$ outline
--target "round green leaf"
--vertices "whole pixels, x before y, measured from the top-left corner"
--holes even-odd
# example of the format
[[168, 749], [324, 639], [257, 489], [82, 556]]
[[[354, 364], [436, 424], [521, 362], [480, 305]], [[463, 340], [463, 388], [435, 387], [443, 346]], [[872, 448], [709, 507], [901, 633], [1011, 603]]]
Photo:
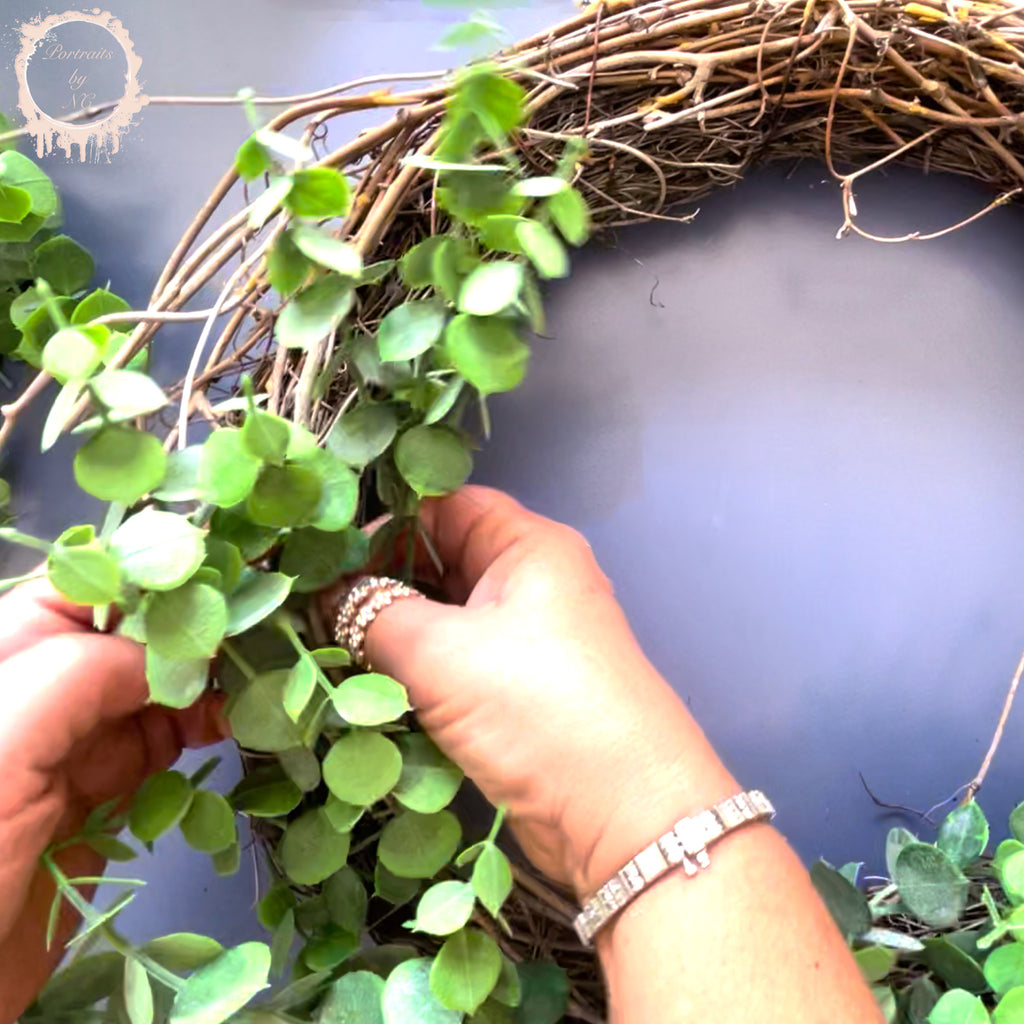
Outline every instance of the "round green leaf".
[[291, 432], [287, 421], [272, 414], [257, 411], [248, 415], [242, 428], [242, 441], [249, 453], [259, 460], [276, 464], [283, 462], [291, 437]]
[[286, 712], [293, 721], [298, 721], [306, 708], [316, 689], [317, 681], [317, 675], [315, 663], [309, 658], [303, 655], [296, 663], [289, 672], [283, 697], [283, 704]]
[[315, 473], [321, 481], [322, 490], [320, 500], [310, 519], [310, 525], [324, 531], [332, 532], [346, 529], [353, 522], [359, 498], [359, 478], [345, 463], [330, 452], [320, 448], [314, 448], [311, 452], [296, 459], [301, 465]]
[[461, 839], [461, 827], [457, 819], [448, 810], [426, 815], [404, 810], [384, 827], [378, 847], [378, 856], [382, 864], [396, 876], [410, 878], [430, 878], [451, 861]]
[[350, 834], [336, 832], [322, 813], [321, 809], [316, 808], [305, 813], [289, 825], [279, 845], [279, 854], [284, 871], [293, 882], [302, 885], [312, 885], [320, 883], [345, 866], [350, 846]]
[[432, 269], [434, 257], [439, 247], [445, 244], [448, 236], [436, 235], [427, 238], [407, 251], [400, 261], [400, 270], [404, 282], [411, 288], [420, 288], [429, 286], [434, 283]]
[[386, 403], [364, 403], [342, 416], [336, 423], [326, 440], [327, 449], [347, 464], [360, 468], [371, 462], [386, 450], [396, 435], [398, 427], [398, 420], [394, 407]]
[[213, 432], [203, 444], [199, 467], [199, 485], [204, 499], [216, 505], [226, 508], [237, 504], [245, 499], [254, 487], [261, 468], [261, 461], [251, 454], [243, 441], [241, 429], [225, 428]]
[[358, 250], [355, 246], [336, 237], [327, 232], [308, 225], [296, 225], [290, 233], [296, 246], [306, 257], [344, 277], [359, 278], [362, 272], [362, 259]]
[[820, 860], [812, 866], [810, 874], [813, 885], [828, 908], [841, 932], [846, 936], [859, 935], [871, 927], [871, 914], [865, 895], [843, 876]]
[[190, 933], [173, 933], [149, 941], [142, 946], [142, 951], [156, 962], [172, 971], [179, 972], [193, 971], [213, 961], [223, 952], [223, 947], [215, 940], [206, 936]]
[[351, 280], [335, 275], [330, 275], [301, 291], [285, 306], [276, 323], [276, 333], [278, 341], [282, 346], [305, 349], [331, 335], [348, 313], [354, 299], [353, 284]]
[[199, 699], [206, 690], [210, 674], [210, 663], [207, 657], [181, 660], [162, 656], [148, 644], [145, 652], [146, 676], [151, 700], [156, 704], [179, 709], [188, 708]]
[[211, 854], [226, 849], [236, 842], [236, 832], [232, 807], [222, 794], [209, 790], [197, 790], [194, 795], [188, 811], [180, 823], [182, 833], [187, 843], [198, 851]]
[[402, 906], [409, 902], [416, 896], [420, 889], [420, 883], [418, 879], [401, 878], [393, 874], [378, 860], [374, 870], [374, 894], [396, 906]]
[[324, 759], [322, 767], [324, 780], [333, 795], [344, 802], [361, 806], [370, 804], [386, 795], [400, 778], [402, 764], [401, 755], [396, 745], [380, 733], [356, 731], [344, 736], [335, 743]]
[[938, 833], [936, 844], [958, 868], [963, 868], [971, 864], [980, 857], [988, 843], [989, 833], [989, 826], [984, 814], [975, 801], [971, 800], [950, 812], [941, 824]]
[[445, 343], [448, 354], [456, 370], [484, 395], [512, 390], [519, 385], [525, 377], [530, 351], [513, 326], [505, 322], [460, 314], [452, 320], [445, 333]]
[[999, 1001], [992, 1015], [993, 1024], [1024, 1024], [1024, 984], [1006, 992]]
[[74, 475], [79, 486], [89, 494], [106, 501], [116, 501], [128, 506], [158, 486], [164, 477], [167, 458], [162, 446], [155, 436], [124, 426], [117, 425], [102, 427], [77, 453], [74, 460]]
[[[167, 404], [167, 399], [163, 391], [155, 381], [146, 374], [131, 370], [107, 369], [89, 382], [94, 395], [117, 419], [129, 419], [156, 411]], [[48, 347], [54, 342], [52, 338]]]
[[381, 358], [385, 362], [409, 360], [430, 349], [440, 337], [445, 326], [446, 314], [442, 306], [430, 300], [414, 300], [402, 304], [392, 309], [382, 320], [378, 330], [378, 342]]
[[333, 705], [343, 719], [354, 725], [371, 726], [394, 721], [411, 709], [405, 687], [389, 677], [378, 673], [364, 673], [347, 678], [333, 693]]
[[293, 582], [290, 576], [282, 573], [258, 572], [250, 575], [235, 588], [228, 598], [228, 620], [225, 635], [232, 636], [244, 632], [263, 620], [280, 606], [291, 591]]
[[986, 992], [987, 982], [980, 966], [969, 954], [944, 938], [937, 937], [924, 940], [924, 959], [938, 978], [939, 976], [950, 988], [961, 988], [974, 993]]
[[998, 876], [1007, 896], [1013, 904], [1024, 902], [1024, 850], [1012, 854], [1003, 860], [998, 869]]
[[551, 196], [547, 201], [547, 208], [557, 228], [571, 245], [581, 246], [586, 242], [590, 233], [590, 214], [586, 202], [580, 193], [574, 189], [568, 189]]
[[126, 578], [148, 590], [172, 590], [191, 577], [202, 563], [205, 555], [203, 532], [194, 526], [183, 516], [168, 512], [146, 509], [123, 522], [113, 534], [110, 541], [110, 550], [117, 559]]
[[521, 990], [518, 1020], [532, 1024], [558, 1024], [567, 1011], [569, 994], [568, 978], [564, 970], [551, 963], [535, 961], [520, 963], [517, 968]]
[[511, 867], [506, 856], [492, 841], [485, 844], [474, 864], [471, 885], [476, 896], [493, 917], [497, 917], [512, 889], [513, 881]]
[[147, 971], [136, 959], [129, 957], [125, 959], [123, 992], [124, 1004], [130, 1024], [152, 1024], [154, 1012], [153, 994]]
[[154, 497], [162, 501], [172, 502], [196, 500], [202, 495], [199, 486], [199, 468], [202, 452], [202, 445], [191, 445], [184, 449], [175, 449], [168, 453], [168, 461], [164, 479], [161, 485], [154, 493]]
[[301, 287], [309, 276], [311, 264], [308, 258], [302, 254], [292, 239], [290, 232], [282, 232], [277, 238], [272, 246], [267, 258], [267, 276], [272, 288], [282, 295], [287, 295]]
[[362, 881], [353, 869], [347, 866], [334, 873], [325, 883], [322, 891], [326, 908], [332, 922], [349, 933], [360, 934], [364, 926], [368, 903], [368, 896]]
[[283, 693], [289, 673], [286, 669], [262, 673], [229, 699], [226, 710], [234, 738], [243, 748], [271, 752], [285, 751], [302, 745], [302, 732], [288, 716], [283, 707]]
[[992, 868], [999, 875], [1005, 862], [1015, 853], [1024, 851], [1024, 843], [1014, 839], [1008, 839], [1002, 841], [997, 847], [993, 857]]
[[265, 944], [249, 942], [228, 950], [184, 981], [174, 1000], [167, 1024], [221, 1024], [233, 1013], [244, 1006], [258, 993], [266, 988], [271, 962], [271, 952]]
[[[379, 976], [368, 971], [356, 971], [344, 975], [334, 982], [319, 1010], [318, 1024], [385, 1024], [382, 1005], [385, 983]], [[408, 1024], [412, 1024], [413, 1018], [408, 1018]]]
[[185, 816], [193, 800], [194, 790], [188, 779], [179, 772], [171, 770], [156, 774], [145, 780], [133, 799], [129, 817], [129, 826], [133, 834], [142, 842], [152, 842], [179, 822]]
[[570, 187], [568, 182], [564, 178], [550, 177], [538, 177], [526, 179], [517, 183], [513, 188], [513, 193], [517, 195], [531, 198], [548, 197], [564, 191]]
[[56, 543], [47, 558], [47, 573], [50, 583], [69, 600], [76, 604], [104, 606], [118, 599], [121, 591], [121, 572], [117, 562], [111, 555], [97, 547], [67, 547]]
[[67, 235], [59, 234], [40, 244], [35, 250], [34, 269], [35, 276], [45, 279], [58, 294], [70, 295], [84, 287], [93, 275], [95, 269], [93, 260], [89, 252]]
[[251, 519], [259, 525], [277, 528], [293, 526], [308, 522], [317, 509], [322, 493], [322, 483], [315, 473], [300, 465], [289, 464], [284, 466], [264, 466], [247, 501], [247, 510]]
[[70, 317], [70, 321], [74, 326], [88, 323], [92, 320], [110, 313], [124, 312], [130, 309], [129, 304], [122, 298], [103, 288], [97, 288], [77, 303]]
[[302, 791], [284, 773], [278, 766], [273, 765], [252, 770], [238, 783], [229, 795], [230, 802], [236, 811], [255, 817], [278, 817], [288, 814], [298, 806], [302, 799]]
[[172, 591], [158, 592], [150, 597], [145, 617], [147, 643], [159, 654], [167, 658], [182, 661], [213, 656], [224, 636], [228, 618], [226, 602], [220, 591], [205, 584], [188, 583]]
[[0, 184], [0, 222], [13, 223], [19, 223], [30, 213], [32, 202], [31, 197], [28, 191], [17, 186]]
[[988, 984], [997, 995], [1001, 996], [1014, 987], [1024, 985], [1024, 945], [1014, 942], [997, 948], [990, 953], [984, 963], [984, 975]]
[[498, 261], [482, 265], [472, 272], [463, 284], [458, 299], [459, 312], [486, 317], [501, 311], [516, 301], [523, 283], [523, 266], [519, 263], [508, 261]]
[[384, 1024], [460, 1024], [463, 1018], [461, 1013], [447, 1009], [439, 1002], [431, 990], [430, 982], [432, 961], [425, 958], [404, 961], [393, 968], [386, 978], [382, 1002]]
[[437, 812], [449, 805], [463, 781], [463, 771], [442, 754], [429, 737], [422, 733], [412, 733], [401, 736], [399, 741], [402, 753], [402, 772], [393, 794], [399, 802], [413, 811], [428, 814]]
[[937, 928], [946, 928], [955, 924], [966, 903], [967, 881], [955, 864], [938, 848], [922, 843], [908, 843], [901, 850], [897, 858], [893, 879], [898, 888], [900, 897], [909, 910], [923, 922]]
[[500, 952], [494, 940], [480, 931], [468, 928], [455, 933], [446, 941], [435, 959], [430, 975], [430, 989], [441, 1003], [451, 1009], [473, 1014], [493, 989], [498, 980], [502, 965]]
[[49, 217], [58, 211], [58, 201], [56, 191], [49, 177], [37, 164], [20, 152], [12, 149], [0, 153], [0, 184], [17, 187], [28, 192], [31, 200], [31, 212], [44, 218]]
[[457, 489], [466, 481], [472, 470], [472, 458], [463, 440], [457, 432], [441, 425], [412, 427], [398, 439], [395, 451], [395, 463], [399, 472], [412, 489], [421, 497], [444, 495]]
[[324, 806], [323, 810], [334, 829], [339, 832], [349, 832], [361, 817], [366, 808], [360, 806], [347, 803], [338, 799], [332, 795]]
[[1010, 829], [1014, 839], [1024, 842], [1024, 801], [1016, 806], [1010, 815], [1009, 820]]
[[72, 328], [65, 328], [54, 333], [45, 345], [42, 356], [42, 368], [60, 381], [79, 381], [89, 378], [99, 365], [101, 360], [101, 350], [83, 330]]
[[896, 859], [901, 849], [908, 843], [917, 842], [917, 837], [903, 827], [894, 827], [888, 831], [885, 850], [887, 871], [890, 878], [894, 875]]
[[234, 163], [235, 168], [240, 177], [247, 181], [255, 180], [272, 166], [272, 159], [270, 154], [262, 144], [253, 137], [249, 137], [241, 145], [236, 153]]
[[349, 201], [349, 186], [344, 176], [334, 168], [314, 167], [295, 171], [292, 188], [284, 203], [292, 213], [302, 217], [321, 218], [344, 215], [348, 211]]
[[547, 225], [535, 220], [524, 219], [516, 228], [517, 236], [524, 251], [542, 278], [563, 278], [569, 274], [569, 258], [563, 244]]
[[474, 890], [470, 884], [459, 881], [443, 881], [432, 886], [423, 894], [418, 904], [413, 929], [436, 935], [449, 935], [463, 927], [469, 920], [475, 904]]

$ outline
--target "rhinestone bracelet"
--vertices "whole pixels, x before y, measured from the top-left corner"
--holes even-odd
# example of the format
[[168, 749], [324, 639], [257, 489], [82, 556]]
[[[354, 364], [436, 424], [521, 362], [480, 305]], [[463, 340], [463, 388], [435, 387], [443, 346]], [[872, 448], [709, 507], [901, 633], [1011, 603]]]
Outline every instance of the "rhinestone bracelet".
[[682, 867], [687, 876], [693, 876], [710, 865], [706, 847], [746, 823], [771, 820], [775, 815], [775, 808], [760, 790], [750, 790], [729, 798], [693, 816], [681, 819], [671, 830], [641, 851], [605, 883], [585, 905], [574, 921], [575, 930], [584, 946], [591, 946], [594, 935], [637, 896], [673, 868]]

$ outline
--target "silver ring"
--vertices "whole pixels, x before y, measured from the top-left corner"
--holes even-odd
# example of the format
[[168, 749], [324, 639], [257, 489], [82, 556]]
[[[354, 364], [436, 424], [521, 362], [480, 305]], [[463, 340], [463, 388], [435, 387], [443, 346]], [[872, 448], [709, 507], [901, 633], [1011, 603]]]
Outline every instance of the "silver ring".
[[348, 650], [355, 664], [373, 671], [366, 658], [364, 646], [367, 631], [379, 613], [397, 600], [424, 597], [421, 592], [401, 581], [390, 577], [364, 576], [356, 581], [339, 604], [335, 624], [335, 638], [338, 645]]

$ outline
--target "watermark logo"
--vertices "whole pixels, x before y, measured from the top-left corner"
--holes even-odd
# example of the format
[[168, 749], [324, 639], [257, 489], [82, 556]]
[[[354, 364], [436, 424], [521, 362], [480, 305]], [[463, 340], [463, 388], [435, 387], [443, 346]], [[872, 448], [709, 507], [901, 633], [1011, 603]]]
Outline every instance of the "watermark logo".
[[61, 149], [70, 159], [76, 153], [79, 161], [107, 160], [120, 149], [121, 140], [148, 99], [142, 92], [139, 76], [141, 62], [121, 21], [109, 13], [96, 8], [89, 11], [71, 11], [34, 19], [20, 26], [21, 47], [15, 61], [19, 108], [25, 119], [25, 131], [35, 138], [38, 157]]

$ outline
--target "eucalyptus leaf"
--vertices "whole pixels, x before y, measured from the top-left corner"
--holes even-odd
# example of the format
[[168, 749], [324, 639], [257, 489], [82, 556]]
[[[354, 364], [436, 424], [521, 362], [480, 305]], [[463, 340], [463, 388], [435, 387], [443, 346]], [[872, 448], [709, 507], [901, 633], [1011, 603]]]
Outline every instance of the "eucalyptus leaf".
[[519, 263], [508, 261], [498, 261], [482, 265], [470, 274], [462, 286], [458, 299], [459, 312], [486, 317], [500, 312], [517, 301], [523, 283], [523, 266]]
[[313, 516], [321, 499], [323, 487], [318, 475], [301, 465], [287, 464], [283, 466], [267, 465], [262, 469], [248, 498], [246, 507], [249, 517], [259, 525], [275, 528], [283, 528], [304, 524]]
[[420, 288], [432, 285], [434, 281], [432, 268], [434, 256], [440, 246], [446, 242], [446, 235], [436, 235], [429, 237], [407, 250], [400, 262], [400, 270], [403, 282], [411, 288]]
[[433, 994], [430, 984], [432, 961], [424, 958], [407, 960], [395, 966], [387, 977], [381, 1003], [385, 1024], [460, 1024], [463, 1015], [459, 1012], [448, 1009]]
[[62, 386], [52, 406], [42, 429], [40, 441], [40, 452], [46, 452], [56, 443], [64, 429], [83, 390], [82, 382], [72, 381]]
[[176, 995], [167, 1024], [220, 1024], [250, 1001], [254, 996], [267, 987], [271, 958], [270, 950], [265, 944], [249, 942], [230, 949], [186, 979]]
[[290, 176], [280, 176], [271, 179], [267, 187], [249, 206], [248, 224], [251, 229], [260, 229], [287, 198], [292, 189], [292, 180]]
[[241, 439], [249, 454], [261, 461], [279, 465], [284, 461], [291, 435], [288, 422], [280, 417], [265, 412], [257, 411], [246, 416], [241, 432]]
[[271, 168], [273, 163], [272, 157], [265, 147], [254, 137], [248, 137], [241, 145], [236, 152], [234, 163], [235, 170], [244, 180], [249, 181], [255, 180]]
[[321, 218], [344, 215], [348, 211], [350, 199], [350, 190], [345, 177], [336, 169], [324, 167], [314, 167], [296, 171], [293, 177], [293, 185], [286, 201], [287, 208], [296, 215], [302, 217]]
[[333, 334], [350, 309], [354, 298], [353, 285], [349, 279], [334, 275], [329, 275], [298, 293], [283, 310], [277, 321], [276, 330], [279, 343], [286, 347], [306, 349]]
[[129, 518], [116, 529], [110, 538], [110, 550], [120, 563], [121, 570], [128, 580], [148, 590], [173, 590], [192, 576], [205, 557], [204, 534], [183, 516], [173, 513], [151, 509], [146, 509]]
[[890, 878], [894, 875], [897, 856], [902, 848], [909, 843], [918, 841], [917, 837], [904, 828], [900, 827], [893, 827], [887, 835], [885, 852], [887, 871]]
[[557, 1024], [568, 1010], [569, 982], [564, 970], [552, 963], [536, 961], [520, 963], [517, 968], [521, 989], [521, 995], [516, 1017], [517, 1024]]
[[223, 951], [223, 947], [215, 940], [206, 936], [190, 933], [174, 933], [148, 941], [141, 947], [141, 951], [163, 967], [175, 972], [185, 972], [197, 970], [216, 959]]
[[187, 659], [167, 658], [160, 654], [151, 646], [147, 645], [145, 658], [146, 668], [146, 677], [152, 702], [167, 707], [181, 709], [189, 707], [197, 701], [207, 689], [210, 673], [209, 659], [205, 657]]
[[180, 822], [180, 829], [187, 843], [198, 851], [211, 854], [216, 853], [229, 847], [236, 842], [237, 837], [232, 808], [224, 796], [211, 790], [196, 790], [187, 812]]
[[317, 682], [317, 673], [315, 663], [309, 658], [303, 655], [289, 672], [283, 696], [283, 703], [286, 712], [292, 720], [297, 722], [308, 705], [316, 690]]
[[322, 891], [326, 908], [332, 922], [347, 932], [358, 934], [362, 932], [365, 924], [368, 902], [368, 898], [365, 887], [357, 874], [351, 867], [345, 866], [330, 876], [324, 884]]
[[524, 251], [540, 276], [544, 278], [562, 278], [568, 276], [570, 268], [569, 258], [563, 244], [553, 231], [540, 221], [525, 219], [517, 228], [518, 239]]
[[101, 350], [84, 329], [70, 327], [56, 331], [47, 341], [42, 354], [42, 368], [52, 376], [62, 381], [81, 381], [89, 378], [101, 363]]
[[397, 907], [407, 904], [416, 896], [420, 889], [420, 883], [419, 879], [402, 878], [390, 872], [378, 859], [374, 869], [374, 894]]
[[990, 987], [999, 997], [1014, 987], [1024, 985], [1024, 944], [1014, 942], [999, 947], [991, 952], [985, 960], [984, 967], [984, 977]]
[[898, 888], [901, 899], [908, 909], [923, 922], [937, 928], [947, 928], [955, 924], [966, 904], [967, 892], [967, 881], [955, 864], [938, 848], [922, 843], [907, 843], [897, 857], [893, 879]]
[[461, 436], [455, 431], [441, 425], [413, 427], [401, 435], [395, 449], [395, 465], [406, 483], [421, 497], [444, 495], [456, 490], [466, 481], [472, 470], [472, 458]]
[[484, 395], [509, 391], [518, 386], [525, 377], [530, 351], [513, 326], [503, 321], [460, 314], [451, 321], [445, 333], [445, 349], [455, 369]]
[[992, 1015], [993, 1024], [1024, 1024], [1024, 984], [1006, 992], [1001, 998]]
[[97, 288], [78, 302], [70, 316], [71, 325], [82, 325], [107, 314], [125, 312], [131, 308], [124, 299], [104, 288]]
[[286, 815], [296, 808], [302, 800], [302, 791], [283, 771], [278, 765], [257, 768], [247, 773], [228, 795], [231, 805], [236, 811], [255, 817], [277, 817]]
[[322, 882], [344, 866], [349, 852], [350, 839], [348, 834], [335, 832], [319, 807], [307, 812], [289, 824], [278, 848], [282, 866], [288, 877], [294, 882], [301, 885], [312, 885]]
[[283, 706], [283, 693], [289, 670], [276, 670], [260, 674], [230, 698], [226, 706], [226, 712], [235, 740], [244, 748], [260, 751], [273, 752], [283, 751], [302, 745], [302, 731], [287, 715]]
[[150, 843], [179, 823], [188, 811], [194, 797], [194, 789], [188, 779], [178, 771], [168, 770], [151, 776], [143, 782], [133, 799], [129, 815], [129, 826], [132, 832], [140, 841]]
[[342, 801], [332, 795], [324, 806], [323, 811], [334, 829], [339, 832], [349, 832], [362, 816], [365, 808]]
[[325, 231], [306, 225], [298, 225], [289, 232], [296, 246], [306, 257], [344, 277], [359, 278], [362, 272], [362, 257], [355, 246], [336, 237]]
[[931, 1011], [928, 1017], [929, 1024], [987, 1024], [991, 1019], [983, 1002], [979, 997], [962, 990], [954, 989], [943, 994]]
[[382, 832], [378, 848], [379, 861], [397, 877], [418, 878], [430, 878], [452, 860], [461, 838], [461, 827], [454, 815], [445, 810], [427, 815], [405, 810], [386, 824]]
[[13, 223], [19, 223], [29, 214], [32, 204], [32, 198], [28, 191], [17, 186], [0, 184], [0, 222]]
[[150, 597], [145, 617], [147, 644], [163, 657], [182, 661], [213, 656], [223, 639], [228, 622], [227, 606], [223, 594], [218, 590], [205, 584], [187, 583], [174, 590], [155, 593]]
[[296, 934], [294, 910], [288, 909], [282, 917], [274, 930], [271, 943], [271, 961], [270, 976], [275, 978], [283, 976], [289, 959]]
[[383, 319], [378, 329], [378, 343], [382, 360], [386, 362], [401, 361], [414, 358], [429, 350], [440, 338], [443, 332], [447, 316], [443, 307], [437, 303], [429, 300], [416, 300], [406, 302], [390, 310]]
[[1024, 801], [1015, 807], [1011, 813], [1009, 819], [1009, 825], [1013, 838], [1020, 842], [1024, 842]]
[[984, 814], [975, 801], [972, 800], [957, 807], [946, 816], [939, 828], [936, 844], [950, 859], [959, 868], [967, 867], [980, 857], [988, 843], [989, 827]]
[[411, 733], [400, 737], [399, 742], [402, 753], [402, 770], [400, 778], [394, 788], [394, 796], [401, 804], [414, 811], [426, 814], [437, 812], [448, 806], [457, 792], [463, 780], [463, 771], [447, 758], [424, 733]]
[[[118, 418], [128, 419], [154, 412], [167, 404], [167, 399], [163, 391], [153, 379], [144, 373], [123, 369], [107, 369], [92, 379], [89, 385], [96, 399]], [[47, 348], [54, 342], [52, 338]]]
[[471, 883], [475, 895], [494, 918], [498, 916], [505, 901], [511, 892], [513, 884], [512, 871], [507, 857], [492, 841], [485, 844], [474, 864]]
[[224, 508], [233, 506], [244, 500], [255, 486], [261, 467], [261, 461], [251, 454], [243, 439], [241, 429], [225, 428], [212, 432], [202, 446], [199, 468], [199, 486], [204, 500]]
[[896, 960], [896, 955], [893, 950], [879, 946], [871, 946], [854, 951], [854, 957], [866, 982], [870, 984], [883, 980], [888, 974]]
[[315, 473], [321, 484], [321, 494], [319, 502], [309, 518], [310, 525], [321, 530], [331, 532], [343, 530], [350, 526], [354, 520], [359, 498], [360, 484], [359, 478], [350, 467], [332, 453], [320, 448], [314, 448], [310, 453], [296, 459], [299, 464]]
[[935, 937], [924, 940], [924, 958], [929, 967], [951, 988], [961, 988], [976, 994], [987, 991], [988, 983], [980, 965], [970, 956], [945, 938]]
[[334, 982], [319, 1010], [318, 1024], [386, 1024], [382, 1002], [386, 983], [375, 974], [365, 971], [356, 971], [344, 975]]
[[397, 720], [411, 709], [405, 687], [389, 677], [378, 673], [361, 673], [348, 678], [337, 687], [332, 696], [334, 706], [341, 717], [351, 724], [365, 726], [378, 725]]
[[871, 915], [865, 895], [837, 872], [820, 860], [813, 865], [810, 873], [812, 882], [819, 895], [825, 903], [842, 933], [847, 936], [859, 935], [871, 927]]
[[62, 1015], [89, 1008], [99, 1001], [113, 994], [122, 984], [124, 959], [118, 952], [103, 952], [74, 960], [52, 976], [36, 1001], [39, 1009], [58, 1018]]
[[130, 1024], [152, 1024], [154, 1013], [153, 993], [146, 969], [135, 958], [129, 957], [125, 960], [123, 994], [125, 1007]]
[[513, 192], [518, 195], [532, 198], [549, 197], [567, 190], [570, 186], [565, 179], [551, 176], [526, 179], [516, 183], [513, 187]]
[[168, 458], [156, 436], [126, 426], [112, 425], [102, 428], [79, 449], [74, 460], [74, 473], [76, 481], [83, 490], [100, 499], [130, 505], [162, 483]]
[[469, 920], [475, 904], [474, 889], [469, 883], [458, 881], [443, 881], [430, 887], [421, 897], [417, 907], [416, 917], [411, 926], [414, 930], [442, 936], [451, 934], [464, 927]]
[[201, 493], [199, 485], [199, 469], [202, 452], [202, 445], [192, 445], [182, 449], [174, 449], [169, 453], [165, 476], [161, 485], [154, 493], [154, 497], [161, 501], [169, 502], [190, 501], [199, 498]]
[[468, 1013], [474, 1013], [494, 988], [501, 972], [502, 962], [498, 946], [489, 936], [475, 929], [466, 928], [455, 933], [446, 940], [434, 961], [430, 975], [430, 988], [439, 1001], [448, 1008]]
[[396, 435], [398, 428], [398, 419], [394, 406], [387, 403], [376, 403], [364, 402], [348, 412], [338, 419], [325, 441], [327, 449], [348, 465], [360, 468], [370, 463], [387, 449]]
[[338, 800], [357, 805], [369, 805], [387, 794], [400, 778], [402, 764], [401, 755], [395, 744], [379, 733], [366, 731], [354, 731], [343, 736], [333, 745], [323, 761], [322, 768], [324, 780], [331, 792]]
[[283, 295], [287, 295], [302, 287], [308, 279], [312, 265], [310, 261], [298, 248], [292, 238], [291, 232], [286, 231], [278, 235], [267, 256], [267, 276], [272, 288]]
[[50, 179], [42, 169], [30, 159], [15, 150], [6, 150], [0, 154], [0, 184], [21, 188], [29, 193], [31, 201], [31, 212], [36, 215], [45, 218], [55, 214], [58, 208], [58, 200], [56, 191]]
[[229, 596], [227, 607], [228, 615], [225, 634], [230, 637], [244, 632], [261, 622], [283, 603], [292, 589], [293, 580], [290, 576], [275, 572], [260, 572], [250, 576], [240, 583]]
[[297, 746], [276, 752], [278, 761], [291, 781], [304, 792], [310, 792], [316, 789], [321, 781], [321, 771], [320, 762], [316, 755], [306, 747]]
[[551, 196], [546, 202], [546, 207], [559, 231], [570, 244], [578, 246], [582, 245], [588, 240], [590, 233], [590, 214], [586, 202], [576, 189], [571, 188]]
[[41, 243], [35, 250], [34, 269], [35, 276], [45, 279], [58, 294], [70, 295], [84, 287], [93, 275], [95, 268], [92, 256], [78, 243], [66, 235], [58, 234]]
[[55, 543], [47, 559], [47, 576], [54, 588], [75, 604], [105, 606], [118, 599], [121, 592], [121, 573], [117, 560], [98, 546], [70, 547]]

